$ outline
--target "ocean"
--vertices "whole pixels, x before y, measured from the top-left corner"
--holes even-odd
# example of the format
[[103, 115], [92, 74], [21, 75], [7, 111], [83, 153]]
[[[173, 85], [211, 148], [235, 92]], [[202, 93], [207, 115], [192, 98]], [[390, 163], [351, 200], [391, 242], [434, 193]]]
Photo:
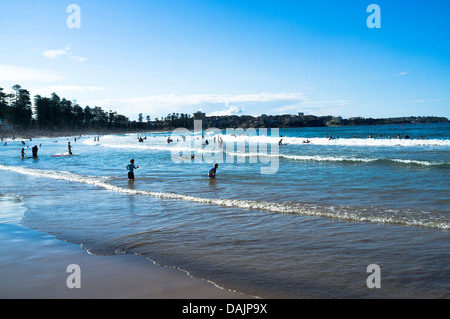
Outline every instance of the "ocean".
[[[187, 131], [124, 134], [23, 140], [8, 141], [0, 146], [0, 202], [21, 202], [20, 223], [29, 228], [53, 235], [62, 240], [80, 245], [92, 255], [136, 254], [156, 264], [183, 270], [190, 276], [203, 279], [220, 288], [239, 292], [250, 297], [295, 299], [300, 298], [450, 298], [450, 124], [441, 124], [393, 125], [343, 127]], [[126, 167], [132, 157], [136, 162], [135, 180], [129, 182]], [[34, 144], [39, 147], [38, 159], [20, 158], [22, 146], [29, 158]], [[214, 163], [219, 163], [215, 180], [207, 176]], [[9, 220], [10, 214], [2, 208], [0, 220]], [[371, 265], [378, 265], [378, 276], [374, 280]], [[74, 156], [52, 156], [67, 155], [69, 141]], [[374, 288], [369, 283], [372, 279], [379, 284]]]

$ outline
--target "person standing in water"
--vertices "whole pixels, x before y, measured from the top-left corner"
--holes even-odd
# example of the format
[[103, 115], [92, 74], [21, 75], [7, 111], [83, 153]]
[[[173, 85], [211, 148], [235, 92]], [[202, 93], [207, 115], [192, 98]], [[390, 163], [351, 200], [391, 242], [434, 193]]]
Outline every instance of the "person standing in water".
[[130, 180], [134, 180], [134, 170], [139, 168], [139, 166], [135, 166], [135, 161], [136, 160], [132, 159], [130, 160], [130, 164], [126, 166], [126, 167], [128, 171], [128, 179]]
[[69, 155], [73, 155], [72, 150], [72, 148], [70, 142], [68, 142], [68, 145]]
[[38, 148], [36, 144], [32, 149], [33, 158], [37, 158], [38, 156]]
[[216, 163], [212, 169], [210, 170], [209, 175], [210, 178], [215, 178], [216, 176], [216, 171], [219, 166], [217, 163]]

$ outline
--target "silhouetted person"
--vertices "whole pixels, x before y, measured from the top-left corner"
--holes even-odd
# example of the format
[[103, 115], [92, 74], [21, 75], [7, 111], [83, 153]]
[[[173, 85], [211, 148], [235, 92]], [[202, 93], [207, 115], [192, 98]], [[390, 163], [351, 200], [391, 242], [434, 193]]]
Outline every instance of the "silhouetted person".
[[32, 149], [33, 158], [37, 158], [38, 156], [38, 148], [36, 144]]

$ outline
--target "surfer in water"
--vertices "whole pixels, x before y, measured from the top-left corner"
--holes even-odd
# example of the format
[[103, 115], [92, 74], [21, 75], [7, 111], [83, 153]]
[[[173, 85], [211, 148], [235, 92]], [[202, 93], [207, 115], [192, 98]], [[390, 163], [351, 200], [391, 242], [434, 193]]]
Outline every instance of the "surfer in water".
[[126, 167], [128, 171], [128, 178], [130, 181], [134, 180], [134, 170], [139, 168], [139, 166], [135, 166], [135, 161], [136, 160], [132, 159], [130, 160], [130, 164], [126, 166]]
[[216, 176], [216, 171], [219, 166], [217, 163], [216, 163], [212, 169], [211, 169], [209, 173], [209, 177], [214, 179]]
[[73, 156], [71, 155], [73, 155], [72, 150], [72, 148], [70, 142], [68, 142], [68, 147], [69, 155]]

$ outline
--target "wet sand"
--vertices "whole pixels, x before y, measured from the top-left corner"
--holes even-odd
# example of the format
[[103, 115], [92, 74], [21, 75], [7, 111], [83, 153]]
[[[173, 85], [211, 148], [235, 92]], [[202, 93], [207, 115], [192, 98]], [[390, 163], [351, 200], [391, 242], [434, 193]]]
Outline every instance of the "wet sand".
[[[189, 277], [185, 272], [176, 269], [158, 266], [143, 258], [135, 255], [101, 256], [90, 255], [79, 246], [59, 240], [53, 236], [28, 229], [20, 225], [10, 224], [0, 224], [0, 298], [5, 299], [234, 299], [249, 298], [248, 296], [221, 289], [206, 281]], [[81, 271], [81, 288], [69, 289], [66, 282], [71, 273], [67, 273], [67, 267], [72, 264], [79, 264]]]

